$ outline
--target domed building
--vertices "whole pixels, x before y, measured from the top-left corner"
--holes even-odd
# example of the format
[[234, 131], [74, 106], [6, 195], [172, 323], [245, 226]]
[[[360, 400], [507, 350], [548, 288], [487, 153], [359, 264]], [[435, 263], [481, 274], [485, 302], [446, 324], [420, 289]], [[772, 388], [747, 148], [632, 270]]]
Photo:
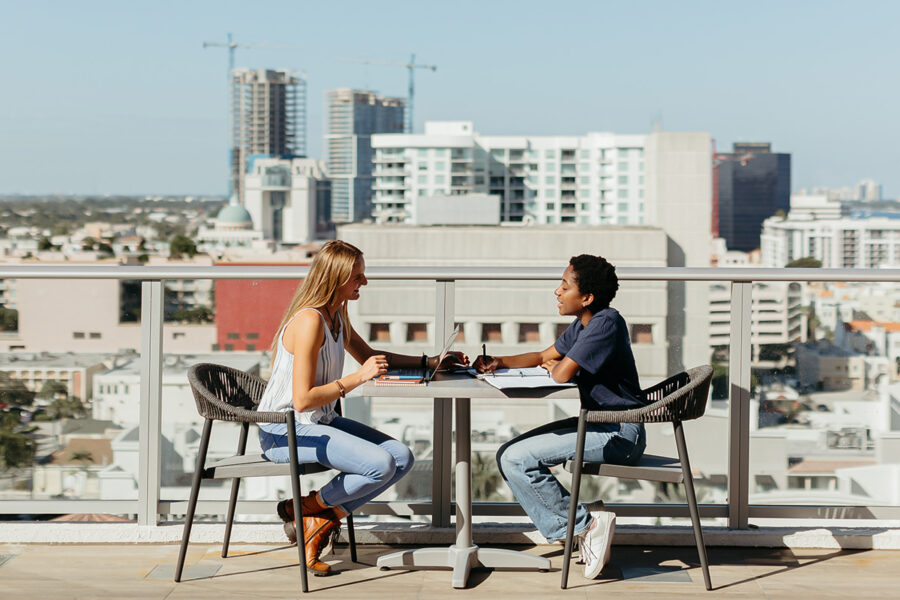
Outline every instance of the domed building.
[[253, 224], [250, 213], [242, 206], [236, 203], [236, 199], [233, 197], [231, 202], [220, 210], [216, 218], [215, 231], [235, 231], [252, 230]]
[[228, 204], [221, 209], [216, 216], [213, 228], [201, 227], [199, 231], [197, 240], [199, 248], [205, 251], [220, 251], [228, 247], [250, 247], [263, 240], [263, 235], [262, 231], [254, 231], [252, 218], [249, 212], [237, 202], [237, 198], [233, 196]]

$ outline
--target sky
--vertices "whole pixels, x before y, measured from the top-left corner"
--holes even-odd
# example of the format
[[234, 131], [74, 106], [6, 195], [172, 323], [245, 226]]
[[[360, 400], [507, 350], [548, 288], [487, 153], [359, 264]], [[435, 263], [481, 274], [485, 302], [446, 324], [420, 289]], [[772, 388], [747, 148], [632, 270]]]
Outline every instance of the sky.
[[583, 135], [589, 132], [648, 133], [657, 125], [666, 131], [707, 131], [722, 152], [736, 141], [771, 141], [774, 151], [792, 154], [792, 189], [852, 186], [865, 177], [881, 182], [886, 199], [900, 196], [898, 157], [900, 89], [900, 1], [758, 0], [754, 2], [682, 0], [577, 1], [489, 0], [359, 2], [154, 0], [104, 1], [0, 0], [0, 194], [225, 194], [228, 180], [228, 52], [222, 48], [203, 48], [203, 41], [225, 42], [229, 32], [236, 42], [294, 46], [302, 49], [237, 49], [236, 67], [296, 69], [307, 74], [307, 154], [321, 159], [325, 90], [342, 86], [373, 89], [385, 95], [406, 96], [407, 70], [403, 67], [338, 61], [339, 56], [406, 63], [413, 52], [419, 62], [437, 65], [437, 71], [416, 70], [415, 129], [421, 133], [425, 120], [467, 120], [484, 135]]

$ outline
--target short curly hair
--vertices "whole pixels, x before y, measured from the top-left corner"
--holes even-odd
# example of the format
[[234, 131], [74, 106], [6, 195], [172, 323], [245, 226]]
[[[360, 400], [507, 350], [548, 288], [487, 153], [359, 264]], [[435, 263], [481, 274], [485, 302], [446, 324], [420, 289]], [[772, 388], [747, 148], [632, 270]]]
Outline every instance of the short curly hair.
[[573, 269], [579, 292], [584, 295], [593, 294], [594, 300], [587, 308], [591, 313], [595, 313], [609, 306], [615, 296], [619, 286], [614, 266], [601, 256], [583, 254], [571, 258], [569, 262]]

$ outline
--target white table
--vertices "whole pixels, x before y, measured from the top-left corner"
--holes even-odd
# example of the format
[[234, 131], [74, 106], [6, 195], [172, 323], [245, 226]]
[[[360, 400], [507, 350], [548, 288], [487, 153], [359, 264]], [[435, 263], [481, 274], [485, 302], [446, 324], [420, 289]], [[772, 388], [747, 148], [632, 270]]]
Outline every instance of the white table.
[[497, 399], [520, 398], [578, 398], [577, 387], [511, 390], [501, 391], [482, 381], [466, 375], [439, 375], [436, 379], [424, 386], [379, 386], [369, 383], [359, 389], [362, 396], [373, 397], [455, 399], [456, 447], [456, 543], [448, 547], [421, 548], [392, 553], [378, 557], [377, 566], [383, 569], [410, 567], [452, 567], [452, 587], [464, 589], [472, 567], [501, 568], [530, 568], [541, 570], [550, 570], [550, 559], [516, 551], [496, 548], [480, 548], [473, 543], [472, 525], [471, 470], [471, 431], [470, 426], [471, 398]]

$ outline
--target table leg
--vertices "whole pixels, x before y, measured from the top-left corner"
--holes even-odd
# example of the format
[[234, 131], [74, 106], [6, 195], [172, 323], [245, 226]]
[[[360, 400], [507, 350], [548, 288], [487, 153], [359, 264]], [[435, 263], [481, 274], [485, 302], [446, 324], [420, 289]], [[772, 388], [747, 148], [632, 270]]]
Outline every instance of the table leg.
[[480, 548], [473, 543], [472, 526], [471, 469], [471, 402], [469, 398], [457, 398], [455, 402], [456, 450], [456, 543], [448, 548], [426, 548], [403, 551], [382, 556], [377, 559], [377, 566], [383, 569], [394, 567], [452, 567], [452, 587], [465, 588], [472, 567], [503, 568], [531, 568], [545, 571], [550, 569], [550, 559], [512, 550], [491, 548]]

